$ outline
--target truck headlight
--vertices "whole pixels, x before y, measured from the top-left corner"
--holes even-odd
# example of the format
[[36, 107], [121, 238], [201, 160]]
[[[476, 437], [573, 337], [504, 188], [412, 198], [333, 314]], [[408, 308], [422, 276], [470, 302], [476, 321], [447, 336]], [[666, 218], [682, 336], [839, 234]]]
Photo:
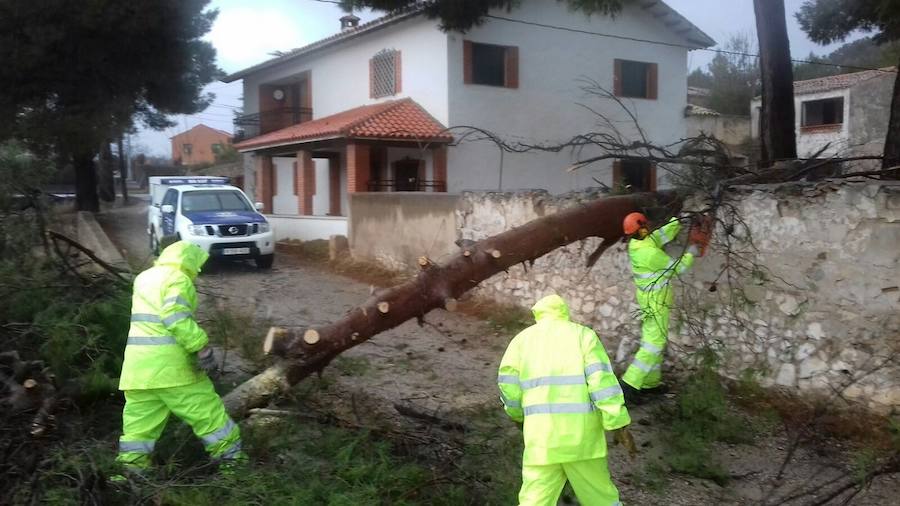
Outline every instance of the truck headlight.
[[190, 234], [197, 236], [205, 236], [209, 235], [207, 230], [204, 225], [190, 225], [187, 227]]
[[266, 233], [270, 231], [270, 224], [266, 222], [262, 223], [258, 223], [258, 233]]

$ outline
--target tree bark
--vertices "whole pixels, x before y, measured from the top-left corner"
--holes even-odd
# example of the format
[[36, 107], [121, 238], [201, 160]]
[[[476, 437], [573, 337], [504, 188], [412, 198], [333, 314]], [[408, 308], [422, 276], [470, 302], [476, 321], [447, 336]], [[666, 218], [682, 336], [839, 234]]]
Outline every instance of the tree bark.
[[754, 6], [760, 54], [760, 64], [762, 83], [762, 108], [760, 116], [760, 129], [762, 145], [762, 159], [766, 167], [776, 160], [793, 159], [797, 157], [796, 146], [795, 117], [793, 87], [793, 76], [789, 42], [786, 29], [785, 12], [783, 0], [754, 0]]
[[99, 164], [100, 168], [99, 193], [100, 199], [106, 202], [113, 202], [115, 199], [115, 183], [113, 173], [113, 159], [112, 152], [110, 147], [111, 139], [106, 139], [100, 149], [100, 155]]
[[95, 153], [91, 152], [83, 152], [73, 155], [73, 163], [75, 171], [76, 201], [76, 205], [77, 209], [82, 211], [99, 212], [99, 201], [97, 193], [97, 176], [93, 158], [94, 159]]
[[562, 246], [592, 237], [603, 238], [605, 244], [613, 244], [622, 237], [622, 220], [631, 212], [642, 211], [651, 215], [660, 214], [660, 208], [669, 216], [680, 210], [681, 201], [674, 193], [661, 192], [618, 196], [600, 199], [547, 216], [473, 244], [469, 244], [446, 263], [420, 262], [421, 270], [414, 279], [391, 288], [376, 291], [366, 303], [350, 311], [342, 319], [323, 327], [295, 330], [272, 328], [266, 338], [265, 351], [285, 359], [241, 385], [225, 397], [225, 404], [232, 416], [243, 417], [249, 409], [264, 406], [275, 396], [312, 373], [320, 371], [340, 353], [364, 342], [373, 336], [413, 318], [421, 319], [434, 308], [454, 308], [457, 299], [484, 280], [512, 266], [536, 259]]
[[[888, 169], [900, 165], [900, 74], [898, 74], [894, 82], [889, 120], [884, 147], [882, 169]], [[888, 171], [888, 172], [882, 175], [882, 179], [900, 179], [900, 169]]]
[[118, 165], [120, 177], [122, 197], [123, 197], [123, 202], [128, 203], [127, 176], [128, 178], [127, 169], [127, 164], [124, 151], [123, 142], [123, 136], [120, 134], [117, 139], [117, 143]]

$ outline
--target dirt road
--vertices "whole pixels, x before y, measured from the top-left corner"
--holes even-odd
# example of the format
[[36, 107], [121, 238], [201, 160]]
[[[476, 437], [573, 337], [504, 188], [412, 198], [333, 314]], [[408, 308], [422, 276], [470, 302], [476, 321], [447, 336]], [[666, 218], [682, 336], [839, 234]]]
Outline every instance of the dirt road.
[[[465, 422], [474, 413], [501, 411], [495, 383], [498, 363], [511, 335], [502, 335], [484, 321], [454, 313], [435, 311], [427, 317], [428, 324], [422, 327], [411, 321], [345, 353], [323, 375], [331, 385], [319, 401], [341, 418], [363, 423], [379, 420], [409, 430], [430, 425], [399, 414], [394, 404], [407, 403], [419, 410]], [[643, 444], [640, 458], [630, 462], [619, 447], [611, 446], [609, 458], [611, 470], [626, 504], [698, 505], [705, 504], [769, 504], [773, 497], [848, 475], [853, 451], [839, 445], [799, 449], [781, 478], [775, 479], [789, 446], [787, 438], [777, 430], [750, 445], [717, 444], [715, 454], [732, 476], [728, 485], [723, 487], [707, 480], [664, 472], [654, 475], [662, 455], [657, 407], [631, 407], [634, 437]], [[288, 327], [303, 327], [331, 322], [367, 298], [371, 287], [281, 255], [272, 270], [256, 270], [250, 263], [209, 266], [199, 279], [197, 288], [202, 292], [201, 305], [210, 306], [213, 299], [221, 299], [230, 310], [248, 313], [261, 322]], [[143, 265], [150, 259], [145, 232], [144, 204], [112, 209], [100, 215], [100, 222], [134, 265]], [[869, 505], [891, 504], [900, 488], [900, 480], [891, 477], [878, 481], [853, 500], [852, 504]], [[663, 483], [662, 492], [649, 485], [656, 478]], [[803, 504], [813, 496], [791, 504]], [[508, 431], [517, 431], [510, 423]]]

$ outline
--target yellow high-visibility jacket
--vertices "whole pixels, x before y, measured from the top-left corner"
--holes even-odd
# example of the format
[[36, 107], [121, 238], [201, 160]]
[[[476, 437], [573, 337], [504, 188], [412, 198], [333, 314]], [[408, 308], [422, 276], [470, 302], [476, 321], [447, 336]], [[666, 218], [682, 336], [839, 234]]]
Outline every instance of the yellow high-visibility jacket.
[[523, 461], [524, 465], [544, 465], [605, 457], [607, 452], [604, 431], [618, 429], [630, 423], [622, 392], [602, 343], [592, 330], [569, 320], [569, 310], [564, 300], [555, 294], [539, 300], [532, 309], [537, 323], [522, 331], [511, 342], [501, 362], [498, 381], [504, 409], [513, 420], [523, 422], [525, 446]]
[[197, 366], [195, 353], [205, 347], [208, 341], [207, 335], [194, 319], [194, 313], [197, 308], [197, 296], [193, 282], [209, 255], [196, 245], [180, 241], [169, 246], [163, 251], [153, 267], [139, 274], [134, 281], [131, 322], [119, 386], [120, 390], [154, 389], [188, 385], [201, 380], [206, 376]]
[[656, 230], [644, 239], [631, 239], [628, 244], [628, 251], [631, 262], [634, 279], [637, 288], [638, 302], [642, 307], [655, 302], [662, 304], [671, 304], [671, 295], [670, 282], [673, 277], [680, 275], [693, 265], [694, 257], [691, 253], [685, 252], [680, 258], [674, 259], [670, 258], [662, 248], [677, 237], [681, 227], [680, 223], [676, 218], [672, 218], [667, 224]]

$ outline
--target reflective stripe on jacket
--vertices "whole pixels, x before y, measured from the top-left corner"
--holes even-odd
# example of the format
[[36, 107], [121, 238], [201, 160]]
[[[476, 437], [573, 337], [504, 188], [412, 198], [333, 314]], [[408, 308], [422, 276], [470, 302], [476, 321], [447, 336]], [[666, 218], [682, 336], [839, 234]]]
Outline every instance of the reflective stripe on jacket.
[[131, 323], [128, 336], [119, 388], [126, 390], [165, 388], [195, 383], [206, 376], [197, 368], [195, 354], [208, 343], [207, 335], [194, 319], [194, 313], [197, 308], [197, 298], [193, 280], [209, 256], [196, 245], [179, 241], [166, 248], [153, 267], [139, 274], [134, 280]]
[[669, 286], [671, 278], [682, 274], [693, 264], [694, 256], [687, 252], [678, 259], [671, 259], [663, 249], [664, 245], [673, 240], [679, 233], [681, 226], [677, 218], [672, 218], [667, 224], [656, 230], [644, 239], [631, 239], [627, 245], [635, 283], [639, 292], [653, 292], [665, 289]]
[[525, 451], [522, 462], [527, 465], [542, 465], [599, 458], [606, 456], [606, 444], [603, 430], [615, 430], [631, 422], [624, 404], [624, 398], [608, 357], [598, 337], [591, 329], [569, 321], [568, 307], [558, 295], [542, 298], [533, 308], [536, 324], [522, 331], [511, 342], [501, 362], [498, 379], [504, 409], [513, 420], [524, 422]]

